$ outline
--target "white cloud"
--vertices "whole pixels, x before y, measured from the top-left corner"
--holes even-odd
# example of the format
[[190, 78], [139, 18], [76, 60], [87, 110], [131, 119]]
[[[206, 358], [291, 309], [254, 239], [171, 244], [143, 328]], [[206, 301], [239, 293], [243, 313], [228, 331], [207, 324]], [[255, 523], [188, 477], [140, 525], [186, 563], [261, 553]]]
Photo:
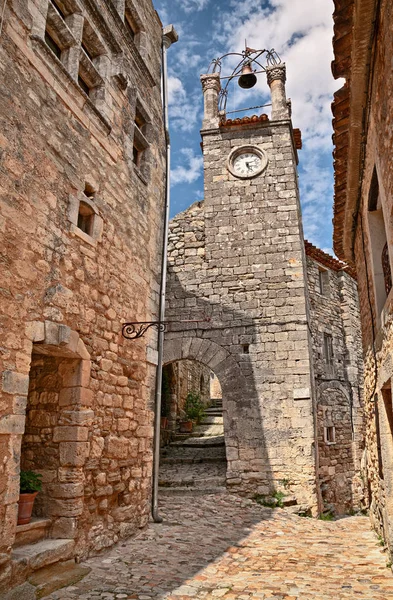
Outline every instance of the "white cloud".
[[171, 170], [171, 184], [174, 185], [182, 183], [191, 183], [197, 180], [202, 175], [203, 161], [202, 156], [196, 156], [191, 148], [182, 148], [177, 155], [177, 158], [183, 158], [183, 164], [179, 165]]
[[187, 93], [182, 81], [177, 77], [171, 75], [168, 78], [168, 98], [170, 125], [176, 129], [185, 132], [191, 132], [201, 119], [201, 94], [195, 90], [191, 93]]
[[180, 0], [179, 4], [181, 9], [182, 9], [187, 13], [189, 13], [193, 11], [200, 11], [207, 7], [207, 4], [208, 6], [210, 0]]

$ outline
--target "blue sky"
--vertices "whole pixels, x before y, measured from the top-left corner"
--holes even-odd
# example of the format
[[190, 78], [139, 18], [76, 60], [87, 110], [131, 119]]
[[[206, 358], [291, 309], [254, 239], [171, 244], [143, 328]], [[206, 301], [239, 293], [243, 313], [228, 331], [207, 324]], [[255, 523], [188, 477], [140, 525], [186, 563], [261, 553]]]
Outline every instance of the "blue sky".
[[[299, 153], [299, 177], [305, 237], [311, 242], [331, 253], [332, 241], [332, 211], [333, 193], [331, 104], [334, 91], [343, 84], [334, 80], [331, 73], [333, 22], [333, 0], [157, 0], [155, 6], [164, 25], [173, 23], [179, 35], [179, 41], [168, 50], [170, 122], [172, 155], [171, 188], [171, 217], [203, 197], [203, 168], [199, 134], [203, 113], [203, 102], [199, 76], [207, 71], [210, 61], [227, 52], [242, 52], [246, 38], [248, 47], [275, 49], [287, 65], [287, 97], [292, 98], [293, 124], [302, 130], [303, 148]], [[269, 91], [264, 74], [260, 74], [257, 86], [247, 92], [233, 86], [227, 111], [269, 102]], [[230, 74], [234, 64], [230, 62], [223, 63], [222, 74]], [[250, 113], [270, 112], [270, 107]]]

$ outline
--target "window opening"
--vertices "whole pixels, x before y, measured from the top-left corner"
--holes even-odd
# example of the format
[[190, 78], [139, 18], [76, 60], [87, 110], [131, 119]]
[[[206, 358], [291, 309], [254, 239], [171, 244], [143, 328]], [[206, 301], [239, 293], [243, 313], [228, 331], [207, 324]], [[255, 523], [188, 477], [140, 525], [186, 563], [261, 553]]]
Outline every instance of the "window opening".
[[130, 16], [126, 13], [125, 12], [124, 21], [125, 25], [127, 29], [129, 35], [132, 40], [134, 41], [137, 33], [137, 29], [133, 21]]
[[78, 83], [82, 90], [88, 95], [89, 95], [91, 89], [87, 83], [83, 78], [79, 72], [78, 77]]
[[78, 218], [77, 225], [79, 229], [88, 235], [91, 236], [93, 228], [94, 215], [94, 211], [91, 206], [81, 200], [79, 207]]
[[45, 31], [45, 38], [44, 38], [47, 45], [59, 60], [60, 60], [62, 51], [60, 47], [55, 41], [49, 33], [48, 31]]
[[328, 291], [329, 281], [329, 273], [327, 270], [319, 268], [318, 272], [319, 276], [319, 290], [321, 295], [327, 295]]
[[329, 426], [325, 427], [325, 439], [326, 443], [335, 443], [335, 426]]
[[245, 354], [249, 354], [249, 344], [243, 344], [242, 349], [243, 349], [243, 353]]
[[379, 475], [380, 479], [384, 479], [383, 468], [382, 458], [381, 441], [380, 422], [379, 415], [378, 396], [376, 393], [374, 397], [375, 416], [376, 438], [377, 447], [378, 463], [378, 467]]
[[370, 186], [368, 202], [368, 222], [371, 257], [373, 267], [374, 289], [377, 312], [380, 315], [392, 286], [392, 282], [389, 252], [389, 247], [387, 242], [386, 229], [379, 191], [379, 187], [377, 174], [375, 166]]
[[386, 294], [388, 296], [392, 287], [392, 279], [390, 266], [388, 246], [388, 243], [386, 242], [382, 251], [382, 257], [381, 255], [383, 273], [384, 277], [384, 281]]
[[66, 17], [66, 16], [62, 9], [56, 1], [57, 0], [50, 0], [52, 5], [53, 5], [56, 10], [60, 16], [61, 16], [64, 21]]
[[93, 60], [93, 56], [91, 52], [89, 50], [84, 42], [82, 40], [81, 46], [85, 53], [92, 62]]
[[333, 363], [333, 345], [332, 336], [329, 334], [325, 333], [324, 336], [324, 352], [325, 360], [328, 365], [332, 365]]

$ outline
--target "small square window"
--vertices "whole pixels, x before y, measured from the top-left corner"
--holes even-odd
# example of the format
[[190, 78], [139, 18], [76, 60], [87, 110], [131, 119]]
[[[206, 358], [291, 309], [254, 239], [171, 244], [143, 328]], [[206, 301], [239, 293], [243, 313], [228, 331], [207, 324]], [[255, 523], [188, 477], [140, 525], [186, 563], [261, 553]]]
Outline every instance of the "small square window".
[[81, 201], [79, 205], [77, 227], [86, 234], [91, 236], [93, 229], [95, 213], [92, 207], [85, 202]]
[[329, 290], [329, 271], [321, 268], [318, 269], [319, 283], [319, 291], [321, 295], [327, 295]]
[[243, 353], [245, 354], [249, 354], [249, 344], [243, 344], [242, 347]]
[[325, 360], [328, 365], [333, 365], [333, 342], [332, 337], [329, 333], [324, 333], [324, 356]]
[[335, 442], [335, 427], [333, 426], [327, 426], [324, 428], [325, 438], [325, 443], [330, 444], [336, 443]]

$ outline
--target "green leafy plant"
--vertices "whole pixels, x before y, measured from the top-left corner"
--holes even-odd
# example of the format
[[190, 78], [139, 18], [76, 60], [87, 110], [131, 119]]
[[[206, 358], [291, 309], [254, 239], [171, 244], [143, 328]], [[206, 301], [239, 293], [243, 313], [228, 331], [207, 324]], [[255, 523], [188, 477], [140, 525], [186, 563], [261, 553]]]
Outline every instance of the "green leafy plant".
[[42, 487], [42, 483], [41, 481], [42, 475], [31, 471], [21, 471], [20, 476], [20, 493], [32, 493], [41, 491]]
[[201, 394], [195, 391], [190, 391], [187, 395], [185, 402], [184, 409], [187, 418], [190, 420], [199, 422], [203, 417], [205, 413], [203, 404], [201, 400]]
[[285, 495], [283, 492], [276, 491], [270, 496], [266, 496], [258, 494], [255, 494], [253, 498], [257, 503], [263, 506], [271, 508], [283, 508], [284, 505], [283, 502]]
[[321, 520], [326, 521], [330, 521], [334, 520], [334, 517], [332, 513], [328, 512], [324, 513], [321, 513], [318, 518]]

